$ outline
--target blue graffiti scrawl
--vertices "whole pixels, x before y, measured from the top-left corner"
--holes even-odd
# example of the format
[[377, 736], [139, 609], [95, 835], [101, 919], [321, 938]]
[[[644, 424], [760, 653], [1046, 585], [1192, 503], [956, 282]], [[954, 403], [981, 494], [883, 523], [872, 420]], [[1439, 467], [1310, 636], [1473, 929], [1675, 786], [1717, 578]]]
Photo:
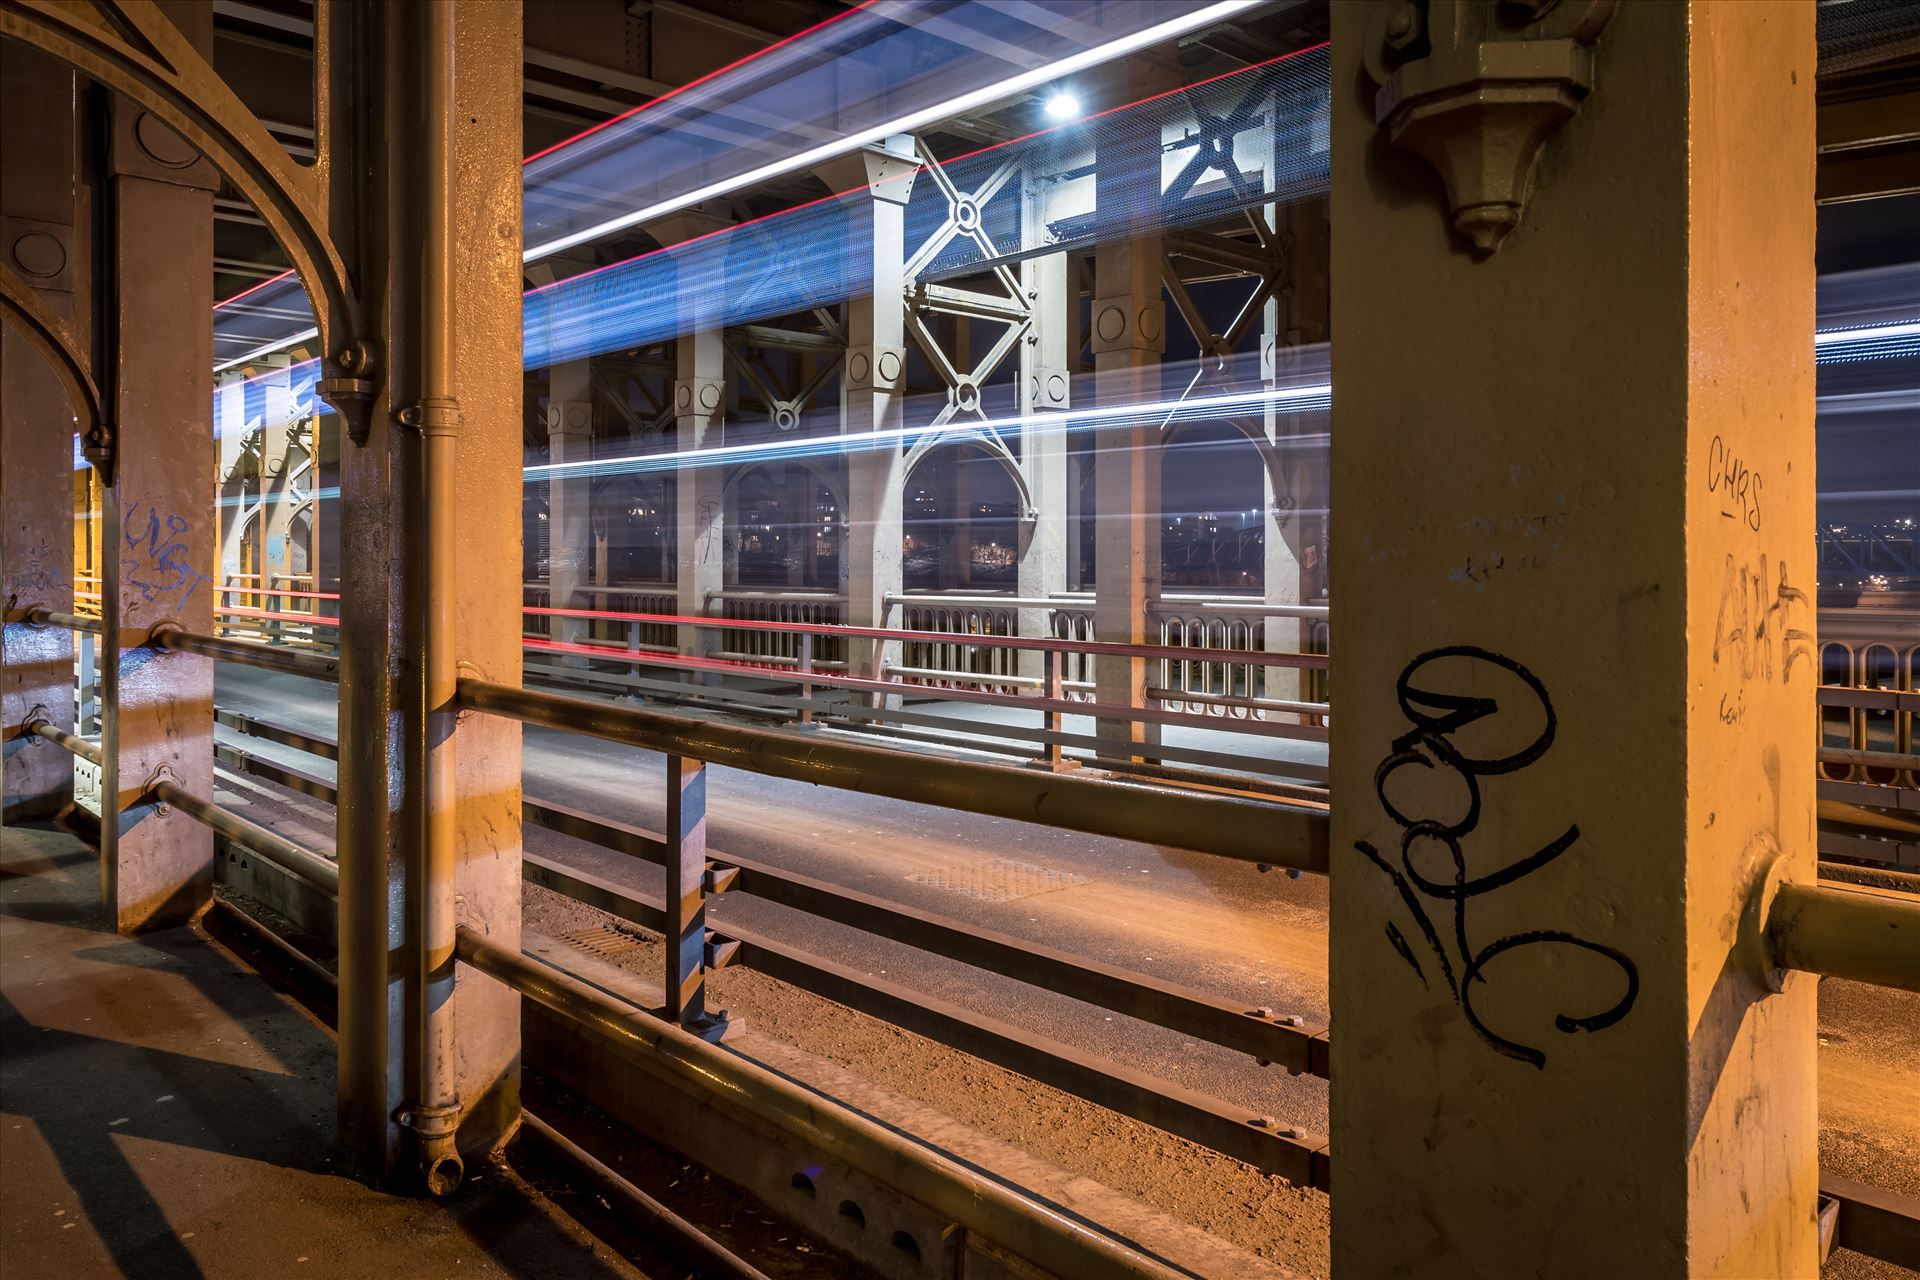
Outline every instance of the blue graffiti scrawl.
[[126, 547], [121, 572], [126, 588], [139, 592], [143, 603], [158, 603], [164, 608], [183, 607], [201, 583], [211, 581], [209, 575], [200, 572], [187, 563], [189, 552], [185, 538], [191, 528], [188, 520], [177, 514], [162, 515], [157, 507], [136, 503], [131, 506], [122, 524]]

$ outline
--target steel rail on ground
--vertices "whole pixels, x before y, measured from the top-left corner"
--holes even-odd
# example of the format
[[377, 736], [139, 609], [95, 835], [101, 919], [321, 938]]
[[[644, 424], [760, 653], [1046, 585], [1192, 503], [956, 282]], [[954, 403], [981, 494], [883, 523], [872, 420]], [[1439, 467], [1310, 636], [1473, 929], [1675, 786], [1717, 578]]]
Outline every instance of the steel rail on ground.
[[498, 945], [468, 925], [458, 928], [456, 954], [462, 962], [597, 1035], [615, 1056], [662, 1081], [707, 1096], [718, 1110], [747, 1120], [770, 1123], [792, 1137], [895, 1189], [1055, 1274], [1091, 1280], [1170, 1280], [1176, 1273], [1162, 1263], [1050, 1205], [1028, 1197], [904, 1135], [595, 988], [553, 966]]

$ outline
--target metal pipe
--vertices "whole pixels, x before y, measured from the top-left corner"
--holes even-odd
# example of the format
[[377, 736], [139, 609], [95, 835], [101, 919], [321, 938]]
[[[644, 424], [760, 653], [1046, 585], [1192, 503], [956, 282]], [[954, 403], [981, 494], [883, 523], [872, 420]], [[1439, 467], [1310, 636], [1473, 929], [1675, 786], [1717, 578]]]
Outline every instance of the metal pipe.
[[738, 1280], [768, 1280], [767, 1276], [646, 1193], [532, 1113], [523, 1111], [522, 1133], [530, 1134], [575, 1168], [580, 1179], [606, 1200], [611, 1211], [631, 1225], [638, 1225], [647, 1238], [702, 1276]]
[[337, 681], [339, 677], [339, 662], [337, 658], [222, 637], [214, 637], [188, 632], [169, 624], [160, 624], [148, 633], [147, 643], [157, 649], [192, 653], [207, 657], [318, 680]]
[[936, 769], [924, 757], [800, 735], [692, 719], [464, 678], [459, 683], [460, 705], [533, 723], [753, 772], [898, 799], [1273, 865], [1325, 873], [1328, 866], [1328, 823], [1325, 809], [1254, 802], [1218, 794], [1090, 779], [969, 761], [941, 761]]
[[446, 1196], [458, 1187], [464, 1172], [456, 1141], [461, 1108], [455, 1071], [454, 982], [457, 775], [453, 740], [456, 724], [456, 664], [455, 495], [459, 410], [454, 372], [455, 251], [453, 223], [455, 98], [455, 5], [435, 2], [424, 7], [422, 155], [425, 227], [421, 298], [422, 396], [414, 422], [422, 435], [424, 482], [424, 688], [426, 723], [423, 837], [412, 880], [420, 1060], [419, 1093], [406, 1110], [418, 1140], [421, 1172], [430, 1195]]
[[1782, 884], [1767, 914], [1766, 934], [1775, 962], [1784, 968], [1920, 992], [1920, 901], [1906, 894], [1853, 886]]
[[98, 617], [55, 611], [40, 607], [32, 607], [25, 611], [26, 620], [33, 625], [62, 627], [74, 631], [97, 635], [103, 634], [103, 621]]
[[337, 1021], [337, 979], [333, 973], [253, 916], [216, 894], [210, 906], [211, 914], [223, 917], [234, 927], [249, 935], [253, 941], [271, 951], [288, 966], [298, 972], [328, 998], [328, 1007], [320, 1011], [329, 1025]]
[[1890, 811], [1885, 811], [1835, 800], [1817, 800], [1816, 813], [1819, 820], [1848, 824], [1908, 836], [1920, 836], [1920, 818]]
[[333, 898], [337, 899], [339, 891], [339, 871], [335, 862], [254, 822], [230, 812], [163, 779], [149, 788], [148, 794], [156, 801], [170, 805]]
[[1920, 770], [1920, 754], [1869, 750], [1860, 750], [1822, 747], [1816, 752], [1819, 763], [1847, 764], [1894, 770]]
[[1045, 1204], [1026, 1197], [750, 1061], [649, 1015], [550, 966], [500, 946], [468, 926], [458, 928], [458, 958], [547, 1008], [598, 1033], [617, 1056], [662, 1081], [705, 1095], [722, 1112], [753, 1122], [770, 1123], [783, 1132], [1061, 1276], [1092, 1280], [1109, 1277], [1168, 1280], [1173, 1273], [1160, 1263]]
[[101, 749], [83, 739], [58, 728], [43, 719], [36, 718], [28, 721], [24, 728], [25, 733], [32, 734], [61, 747], [82, 759], [97, 766], [103, 766], [103, 755]]

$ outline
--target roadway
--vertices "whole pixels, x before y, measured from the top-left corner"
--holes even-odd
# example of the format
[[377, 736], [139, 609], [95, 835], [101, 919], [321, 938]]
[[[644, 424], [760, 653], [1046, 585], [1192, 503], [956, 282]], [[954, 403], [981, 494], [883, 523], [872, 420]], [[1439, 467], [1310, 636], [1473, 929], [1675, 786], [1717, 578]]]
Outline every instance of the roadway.
[[[718, 767], [710, 770], [708, 838], [711, 847], [976, 925], [1323, 1025], [1327, 1018], [1327, 883], [1321, 876], [1293, 878], [1222, 858], [917, 805]], [[1243, 1055], [750, 897], [723, 897], [710, 911], [722, 928], [729, 920], [832, 959], [1321, 1134], [1327, 1129], [1326, 1082], [1260, 1066]], [[664, 759], [639, 748], [528, 726], [524, 734], [523, 777], [527, 795], [655, 831], [665, 826]], [[333, 685], [221, 663], [215, 688], [218, 706], [330, 739], [336, 737], [336, 689]], [[645, 892], [661, 892], [660, 869], [596, 846], [528, 826], [525, 847]], [[221, 730], [221, 740], [330, 778], [332, 763]]]
[[[709, 777], [709, 846], [956, 919], [1321, 1024], [1327, 1020], [1327, 880], [1313, 875], [1295, 879], [1215, 857], [921, 806], [716, 767]], [[752, 898], [731, 895], [710, 909], [719, 929], [728, 922], [1319, 1134], [1327, 1132], [1327, 1082], [1260, 1066], [1245, 1056]], [[1821, 989], [1822, 1166], [1844, 1176], [1907, 1194], [1920, 1194], [1920, 996], [1828, 980]], [[656, 831], [664, 825], [664, 769], [660, 756], [623, 745], [528, 726], [524, 739], [524, 790], [531, 796]], [[332, 739], [336, 725], [334, 685], [221, 664], [215, 700], [225, 708]], [[640, 891], [661, 892], [658, 867], [530, 826], [525, 847]], [[222, 741], [330, 778], [332, 763], [221, 729]], [[1829, 1279], [1901, 1274], [1844, 1252], [1824, 1269]], [[1291, 1206], [1275, 1218], [1309, 1225], [1313, 1215]], [[764, 992], [754, 1001], [763, 1027], [773, 1008]], [[1029, 1131], [1024, 1119], [1003, 1136], [1019, 1142]], [[959, 1080], [955, 1093], [981, 1087], [976, 1074]], [[1216, 1220], [1201, 1225], [1238, 1237], [1231, 1224]], [[1292, 1253], [1293, 1262], [1315, 1272], [1317, 1260]], [[552, 907], [528, 897], [535, 917]]]

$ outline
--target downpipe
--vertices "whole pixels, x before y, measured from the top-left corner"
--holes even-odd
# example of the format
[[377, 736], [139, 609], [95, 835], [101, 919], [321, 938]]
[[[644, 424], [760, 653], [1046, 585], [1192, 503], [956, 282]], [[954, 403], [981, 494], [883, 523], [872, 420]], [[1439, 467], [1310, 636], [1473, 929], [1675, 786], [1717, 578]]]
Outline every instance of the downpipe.
[[455, 531], [454, 510], [459, 406], [453, 393], [454, 255], [452, 208], [454, 177], [454, 4], [441, 0], [424, 6], [423, 178], [426, 185], [422, 334], [424, 362], [421, 403], [402, 411], [401, 421], [421, 432], [423, 469], [425, 774], [423, 839], [415, 868], [415, 925], [421, 1067], [418, 1099], [403, 1110], [399, 1120], [415, 1134], [422, 1182], [430, 1195], [443, 1198], [458, 1188], [465, 1172], [456, 1141], [462, 1109], [455, 1074], [456, 783]]

